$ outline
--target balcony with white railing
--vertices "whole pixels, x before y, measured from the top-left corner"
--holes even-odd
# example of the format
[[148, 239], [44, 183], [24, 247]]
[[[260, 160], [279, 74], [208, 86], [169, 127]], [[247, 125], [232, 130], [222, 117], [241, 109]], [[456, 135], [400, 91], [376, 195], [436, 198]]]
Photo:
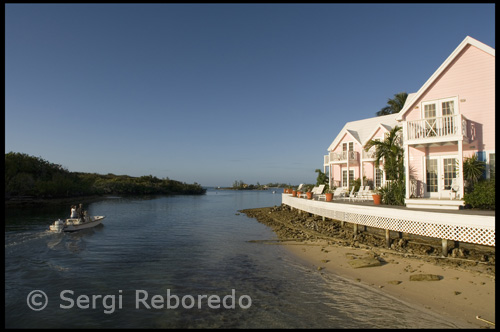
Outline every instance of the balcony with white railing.
[[329, 166], [329, 155], [324, 155], [324, 166]]
[[408, 121], [406, 121], [404, 127], [405, 131], [404, 140], [404, 144], [424, 144], [446, 142], [458, 140], [469, 140], [468, 129], [468, 120], [460, 114], [446, 116]]
[[359, 160], [359, 153], [355, 151], [344, 151], [339, 153], [335, 152], [330, 152], [329, 157], [330, 164], [331, 163], [346, 163], [349, 157], [349, 162], [352, 163], [357, 163]]
[[363, 160], [375, 160], [376, 156], [375, 158], [376, 150], [374, 146], [367, 151], [363, 150], [362, 157]]

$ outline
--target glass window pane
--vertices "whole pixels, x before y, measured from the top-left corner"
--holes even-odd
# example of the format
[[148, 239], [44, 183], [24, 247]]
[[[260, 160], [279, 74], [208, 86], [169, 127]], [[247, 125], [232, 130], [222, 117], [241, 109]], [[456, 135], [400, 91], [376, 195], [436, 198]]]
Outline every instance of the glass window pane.
[[494, 154], [489, 154], [489, 161], [490, 175], [490, 179], [496, 178], [495, 177], [495, 154], [493, 153]]
[[456, 178], [456, 159], [454, 158], [445, 158], [447, 159], [443, 159], [444, 181], [444, 189], [446, 190], [450, 190], [451, 188], [451, 183], [454, 178]]
[[427, 192], [438, 192], [438, 183], [437, 164], [437, 160], [435, 159], [431, 159], [427, 160], [426, 180], [427, 186]]
[[442, 102], [442, 114], [443, 116], [450, 115], [454, 114], [454, 102], [452, 101], [445, 101], [447, 102]]
[[377, 168], [376, 167], [375, 174], [375, 187], [378, 188], [382, 186], [383, 171], [381, 169]]
[[436, 105], [434, 104], [426, 104], [428, 105], [424, 105], [424, 118], [432, 118], [436, 117]]

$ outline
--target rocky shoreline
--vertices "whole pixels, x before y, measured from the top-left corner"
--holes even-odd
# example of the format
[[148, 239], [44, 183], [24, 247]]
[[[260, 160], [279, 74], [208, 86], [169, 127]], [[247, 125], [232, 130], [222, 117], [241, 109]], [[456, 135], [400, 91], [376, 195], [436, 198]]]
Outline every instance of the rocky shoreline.
[[276, 239], [253, 241], [265, 244], [282, 244], [303, 263], [326, 277], [331, 273], [378, 289], [407, 303], [416, 305], [423, 310], [428, 310], [445, 316], [458, 327], [479, 328], [494, 328], [495, 306], [495, 247], [458, 243], [451, 246], [446, 257], [442, 255], [441, 240], [403, 233], [391, 232], [390, 248], [386, 244], [385, 230], [361, 226], [355, 235], [353, 224], [316, 216], [282, 204], [281, 206], [242, 210], [238, 211], [270, 227], [276, 235]]
[[[367, 228], [355, 234], [352, 225], [346, 222], [343, 227], [339, 221], [327, 219], [323, 221], [322, 217], [316, 216], [296, 210], [292, 210], [289, 206], [283, 204], [280, 206], [242, 210], [241, 212], [272, 228], [277, 235], [280, 241], [289, 240], [296, 240], [300, 241], [322, 239], [338, 245], [356, 248], [375, 249], [387, 250], [385, 235], [382, 230]], [[402, 238], [397, 234], [393, 234], [390, 250], [406, 257], [413, 257], [437, 264], [450, 266], [472, 270], [480, 270], [491, 275], [495, 275], [495, 248], [485, 246], [466, 244], [459, 244], [457, 248], [450, 248], [447, 257], [443, 257], [440, 240], [404, 234]]]

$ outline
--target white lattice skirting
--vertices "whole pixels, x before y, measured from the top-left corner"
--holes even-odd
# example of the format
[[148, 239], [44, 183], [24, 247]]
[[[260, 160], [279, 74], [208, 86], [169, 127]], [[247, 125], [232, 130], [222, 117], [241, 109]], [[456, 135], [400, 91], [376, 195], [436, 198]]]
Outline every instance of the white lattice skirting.
[[495, 246], [495, 216], [465, 215], [453, 213], [420, 211], [348, 204], [311, 200], [293, 197], [287, 194], [282, 194], [282, 202], [291, 207], [317, 215], [337, 220], [394, 231], [443, 239], [491, 246]]

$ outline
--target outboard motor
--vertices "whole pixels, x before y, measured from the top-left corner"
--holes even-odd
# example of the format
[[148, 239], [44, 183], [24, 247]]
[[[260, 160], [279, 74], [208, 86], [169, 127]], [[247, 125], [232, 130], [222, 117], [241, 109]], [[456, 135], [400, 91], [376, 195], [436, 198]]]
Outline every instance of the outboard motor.
[[64, 223], [60, 218], [53, 223], [53, 225], [50, 225], [50, 229], [51, 231], [60, 232], [63, 230], [64, 226]]

